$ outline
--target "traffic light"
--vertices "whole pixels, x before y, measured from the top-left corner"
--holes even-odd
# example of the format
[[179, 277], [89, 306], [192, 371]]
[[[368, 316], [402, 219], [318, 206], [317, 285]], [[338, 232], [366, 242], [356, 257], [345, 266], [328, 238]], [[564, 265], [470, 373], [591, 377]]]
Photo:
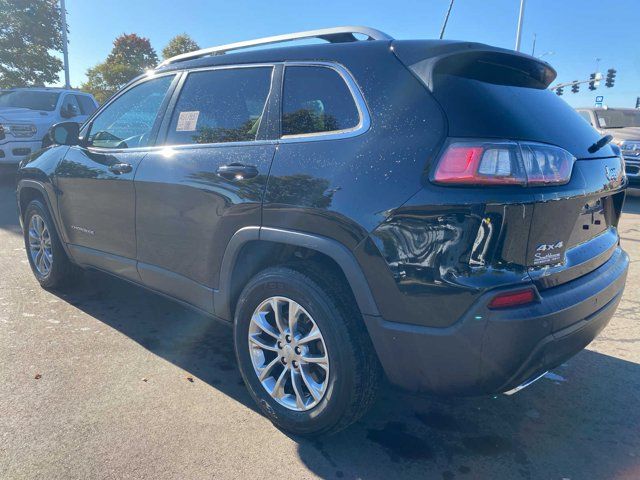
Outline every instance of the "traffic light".
[[563, 94], [563, 87], [560, 87], [556, 89], [556, 93], [559, 97], [560, 96]]
[[[571, 87], [571, 92], [574, 93], [578, 93], [579, 91], [579, 84], [577, 83], [573, 83]], [[573, 82], [578, 82], [578, 80], [577, 80]]]
[[608, 69], [606, 77], [605, 86], [609, 88], [613, 87], [614, 85], [616, 75], [617, 71], [615, 69], [611, 68], [612, 69]]
[[637, 97], [635, 109], [636, 107], [637, 109], [640, 108], [640, 97]]
[[593, 72], [590, 76], [589, 86], [589, 90], [593, 90], [592, 91], [596, 89], [595, 82], [596, 78], [596, 74], [594, 73]]

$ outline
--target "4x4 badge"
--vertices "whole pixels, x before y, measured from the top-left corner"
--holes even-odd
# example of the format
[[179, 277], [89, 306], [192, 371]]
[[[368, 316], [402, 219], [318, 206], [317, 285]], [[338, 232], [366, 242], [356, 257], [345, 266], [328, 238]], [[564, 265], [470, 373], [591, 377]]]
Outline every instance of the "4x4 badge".
[[554, 244], [541, 244], [537, 246], [536, 251], [540, 252], [544, 252], [562, 248], [563, 246], [563, 241], [560, 241]]

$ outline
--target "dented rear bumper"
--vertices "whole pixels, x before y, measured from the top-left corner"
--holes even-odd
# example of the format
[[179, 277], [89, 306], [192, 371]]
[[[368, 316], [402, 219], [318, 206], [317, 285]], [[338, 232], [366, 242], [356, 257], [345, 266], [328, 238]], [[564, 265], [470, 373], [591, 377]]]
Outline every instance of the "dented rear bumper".
[[610, 321], [620, 300], [625, 285], [629, 262], [627, 255], [619, 246], [608, 261], [592, 272], [562, 285], [539, 291], [540, 301], [530, 305], [502, 310], [488, 310], [487, 305], [497, 291], [486, 292], [453, 326], [442, 328], [427, 327], [387, 321], [380, 317], [366, 316], [365, 320], [376, 350], [390, 382], [412, 391], [456, 395], [475, 395], [505, 392], [559, 365], [586, 347]]

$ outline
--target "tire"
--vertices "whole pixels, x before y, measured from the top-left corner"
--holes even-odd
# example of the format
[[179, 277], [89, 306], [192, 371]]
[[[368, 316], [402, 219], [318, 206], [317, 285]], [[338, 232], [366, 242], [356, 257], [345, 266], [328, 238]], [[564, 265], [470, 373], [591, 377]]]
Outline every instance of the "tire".
[[[320, 275], [309, 269], [301, 271], [294, 267], [272, 267], [259, 273], [249, 281], [239, 297], [234, 324], [234, 344], [240, 372], [251, 395], [264, 415], [282, 430], [299, 435], [329, 435], [344, 429], [365, 414], [373, 404], [381, 379], [381, 369], [360, 314], [340, 282], [325, 272]], [[302, 310], [295, 328], [295, 338], [303, 342], [315, 325], [321, 333], [322, 339], [299, 345], [297, 349], [306, 348], [297, 358], [293, 352], [279, 349], [272, 334], [277, 334], [286, 350], [285, 335], [288, 329], [275, 330], [274, 297], [283, 318], [298, 305]], [[284, 395], [277, 400], [259, 378], [255, 363], [266, 365], [274, 363], [272, 376], [264, 381], [277, 386], [276, 380], [289, 364], [289, 373], [284, 373], [283, 389], [272, 388]], [[252, 317], [258, 308], [271, 327], [271, 333], [267, 334], [252, 321]], [[250, 333], [277, 350], [272, 353], [249, 343]], [[324, 366], [304, 362], [311, 357], [326, 358], [328, 365]], [[324, 384], [324, 389], [313, 389], [315, 393], [322, 391], [320, 400], [311, 395], [310, 385]], [[294, 389], [294, 378], [310, 379], [318, 382], [299, 381]], [[289, 353], [293, 356], [285, 364], [283, 360]], [[298, 345], [294, 338], [289, 346]]]
[[[33, 274], [43, 288], [50, 289], [59, 288], [67, 285], [77, 278], [79, 268], [70, 262], [62, 245], [47, 207], [39, 200], [33, 200], [26, 207], [24, 217], [24, 239], [26, 252]], [[49, 245], [50, 256], [44, 258], [36, 254], [30, 243], [37, 244], [33, 231], [34, 224], [38, 224], [41, 220], [44, 227], [42, 231], [49, 233], [42, 236], [49, 239], [40, 245], [42, 251], [43, 246]]]

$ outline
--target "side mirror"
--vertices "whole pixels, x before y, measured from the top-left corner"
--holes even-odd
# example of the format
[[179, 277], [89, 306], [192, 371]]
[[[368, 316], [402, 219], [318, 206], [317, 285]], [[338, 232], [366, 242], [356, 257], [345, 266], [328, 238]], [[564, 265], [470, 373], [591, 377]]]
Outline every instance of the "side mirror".
[[62, 122], [52, 126], [47, 134], [53, 144], [62, 145], [79, 145], [79, 124], [75, 122]]

